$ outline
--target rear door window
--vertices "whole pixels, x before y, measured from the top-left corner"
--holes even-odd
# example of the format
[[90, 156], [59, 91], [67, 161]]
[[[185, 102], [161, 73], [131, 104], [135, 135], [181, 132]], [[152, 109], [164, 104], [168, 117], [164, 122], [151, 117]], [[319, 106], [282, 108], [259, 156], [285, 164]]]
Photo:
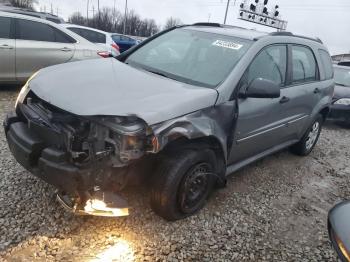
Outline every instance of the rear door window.
[[11, 38], [10, 37], [11, 25], [11, 18], [5, 17], [0, 17], [0, 38], [7, 39]]
[[82, 33], [80, 29], [81, 28], [69, 27], [68, 28], [68, 29], [79, 35], [83, 37]]
[[292, 61], [293, 65], [292, 70], [292, 83], [295, 84], [316, 81], [317, 79], [318, 69], [314, 54], [310, 48], [302, 46], [292, 46]]
[[320, 49], [319, 51], [321, 59], [322, 64], [325, 71], [325, 80], [327, 80], [332, 79], [334, 75], [332, 61], [330, 56], [328, 52], [324, 50]]
[[91, 42], [96, 43], [101, 43], [105, 44], [106, 42], [106, 36], [104, 34], [90, 30], [86, 29], [80, 28], [80, 35], [84, 38]]

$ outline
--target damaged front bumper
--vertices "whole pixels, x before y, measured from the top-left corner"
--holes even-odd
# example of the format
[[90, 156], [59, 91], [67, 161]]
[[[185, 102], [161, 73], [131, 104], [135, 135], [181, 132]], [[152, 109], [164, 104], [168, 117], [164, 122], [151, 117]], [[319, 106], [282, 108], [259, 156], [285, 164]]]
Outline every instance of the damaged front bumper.
[[[137, 167], [133, 167], [133, 163], [141, 159], [147, 153], [143, 149], [146, 138], [145, 134], [141, 143], [137, 140], [139, 135], [135, 132], [127, 133], [127, 128], [119, 132], [107, 131], [111, 128], [97, 124], [80, 123], [77, 119], [72, 120], [70, 116], [60, 115], [55, 112], [48, 112], [36, 105], [27, 104], [20, 104], [17, 108], [17, 112], [10, 113], [4, 121], [4, 127], [9, 147], [13, 155], [20, 164], [36, 176], [57, 188], [60, 193], [58, 197], [60, 203], [68, 209], [78, 214], [105, 216], [124, 216], [129, 214], [129, 208], [126, 200], [116, 193], [121, 191], [130, 181], [136, 179]], [[111, 125], [113, 130], [117, 129], [116, 125]], [[49, 119], [55, 119], [51, 123]]]

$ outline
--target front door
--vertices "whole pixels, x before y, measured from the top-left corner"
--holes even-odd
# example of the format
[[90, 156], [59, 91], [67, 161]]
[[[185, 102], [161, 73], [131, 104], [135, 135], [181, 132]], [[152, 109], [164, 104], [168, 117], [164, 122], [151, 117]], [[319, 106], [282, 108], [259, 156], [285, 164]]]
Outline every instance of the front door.
[[[285, 139], [283, 130], [285, 129], [286, 122], [281, 111], [281, 97], [279, 98], [245, 98], [239, 99], [239, 114], [232, 148], [229, 159], [229, 163], [233, 164], [251, 157], [282, 143]], [[239, 89], [247, 88], [252, 81], [257, 78], [264, 78], [275, 82], [282, 87], [284, 86], [286, 81], [287, 61], [287, 47], [284, 45], [274, 45], [265, 48], [257, 55], [245, 73], [239, 85]]]
[[11, 27], [12, 19], [8, 17], [0, 17], [0, 81], [15, 81], [15, 42], [11, 34]]

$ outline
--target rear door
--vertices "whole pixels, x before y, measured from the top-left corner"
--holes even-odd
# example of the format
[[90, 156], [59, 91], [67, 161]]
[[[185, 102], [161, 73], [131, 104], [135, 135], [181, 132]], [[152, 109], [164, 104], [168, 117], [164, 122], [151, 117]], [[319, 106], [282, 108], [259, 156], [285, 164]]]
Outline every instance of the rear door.
[[310, 117], [318, 102], [321, 90], [320, 83], [319, 70], [314, 53], [311, 48], [301, 45], [289, 45], [289, 66], [291, 70], [289, 70], [289, 82], [286, 87], [281, 90], [281, 95], [284, 101], [281, 105], [281, 109], [288, 124], [285, 131], [286, 133], [286, 140], [299, 139], [309, 121]]
[[[239, 106], [239, 114], [237, 122], [236, 132], [229, 161], [232, 164], [241, 161], [265, 151], [275, 146], [280, 144], [285, 140], [284, 136], [285, 122], [284, 115], [281, 110], [281, 98], [242, 98], [238, 100]], [[239, 87], [241, 89], [247, 88], [252, 81], [258, 78], [262, 78], [273, 81], [282, 87], [285, 85], [287, 68], [287, 45], [273, 45], [265, 48], [259, 53], [248, 68], [240, 82]]]
[[13, 19], [6, 17], [0, 17], [0, 81], [14, 81], [15, 79], [15, 40], [14, 40], [12, 27]]
[[30, 20], [22, 19], [16, 19], [16, 76], [18, 80], [25, 80], [32, 74], [38, 70], [49, 66], [64, 63], [70, 61], [74, 54], [75, 50], [75, 40], [60, 30], [48, 24]]

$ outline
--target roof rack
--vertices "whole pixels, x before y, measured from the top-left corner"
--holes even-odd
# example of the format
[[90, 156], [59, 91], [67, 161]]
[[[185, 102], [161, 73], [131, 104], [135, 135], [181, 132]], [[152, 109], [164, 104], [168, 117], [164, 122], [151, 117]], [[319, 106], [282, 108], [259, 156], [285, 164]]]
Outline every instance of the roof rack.
[[283, 32], [273, 32], [268, 35], [273, 36], [289, 36], [294, 37], [301, 38], [317, 42], [323, 44], [323, 42], [318, 38], [314, 38], [300, 35], [296, 35], [290, 32], [285, 31]]
[[216, 27], [223, 27], [221, 24], [217, 23], [204, 22], [200, 22], [198, 23], [194, 23], [193, 26], [201, 26]]

